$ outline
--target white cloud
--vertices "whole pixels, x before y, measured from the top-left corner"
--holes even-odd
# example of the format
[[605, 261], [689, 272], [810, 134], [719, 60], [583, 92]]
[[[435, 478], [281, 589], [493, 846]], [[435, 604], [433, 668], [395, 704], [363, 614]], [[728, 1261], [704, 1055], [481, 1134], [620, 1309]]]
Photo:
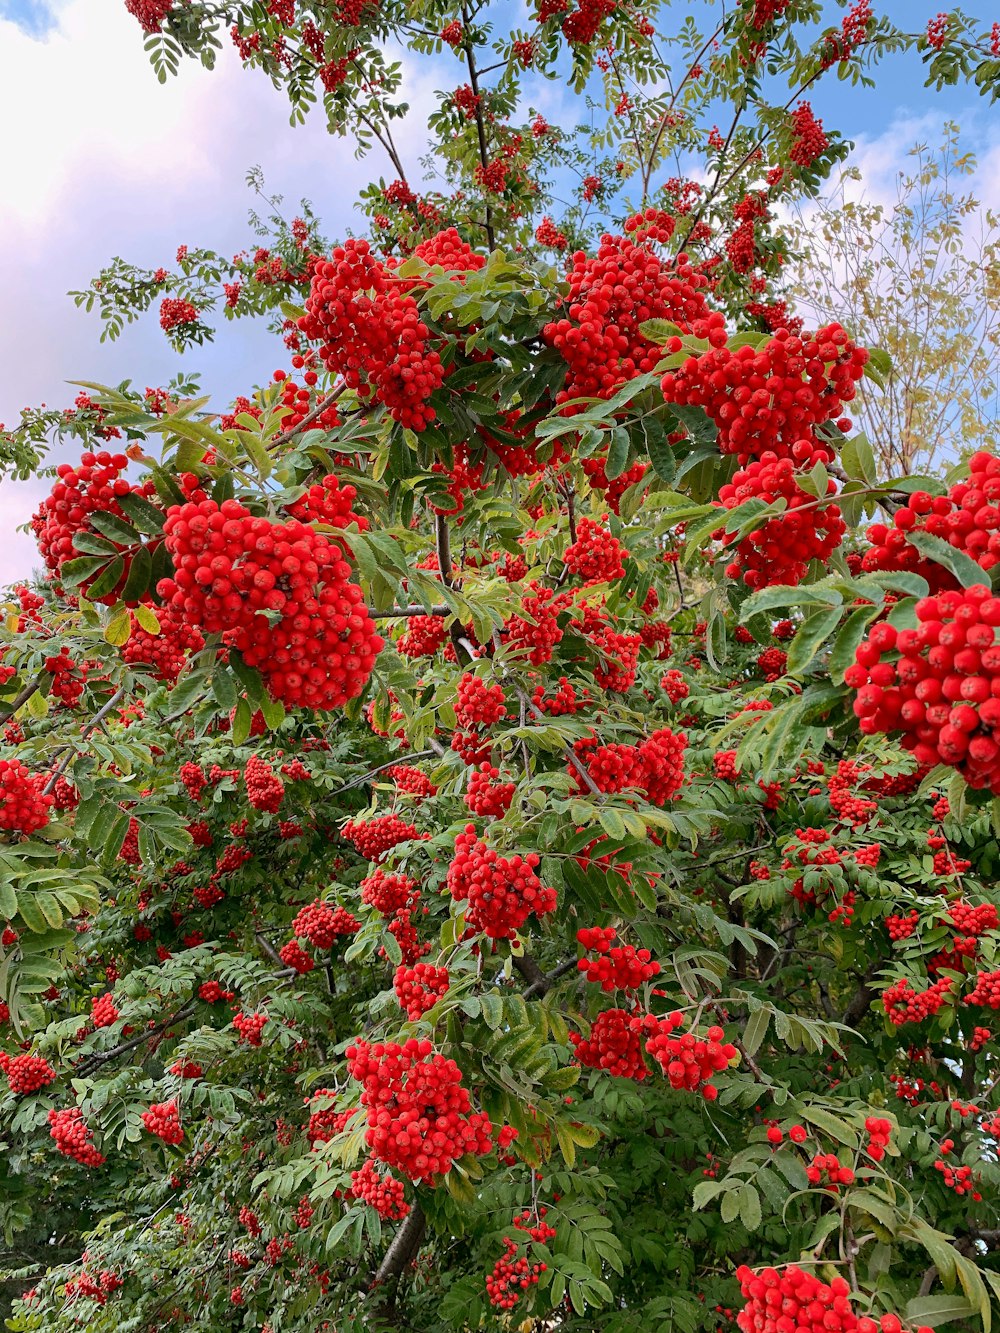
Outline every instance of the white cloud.
[[[114, 343], [99, 345], [97, 319], [77, 310], [65, 292], [82, 287], [115, 253], [141, 264], [170, 264], [178, 243], [209, 245], [228, 255], [247, 245], [245, 171], [259, 163], [269, 191], [282, 194], [292, 210], [302, 196], [312, 200], [331, 235], [349, 227], [353, 202], [366, 180], [387, 172], [383, 159], [355, 160], [351, 144], [326, 134], [321, 111], [302, 126], [290, 127], [286, 99], [260, 72], [245, 72], [227, 42], [215, 72], [183, 61], [179, 76], [160, 86], [143, 51], [143, 34], [120, 0], [50, 0], [54, 26], [37, 35], [0, 16], [0, 122], [5, 128], [0, 166], [0, 422], [13, 423], [24, 405], [68, 406], [76, 393], [65, 381], [82, 378], [111, 384], [130, 376], [143, 387], [162, 383], [180, 367], [203, 372], [205, 388], [228, 400], [286, 363], [287, 352], [257, 328], [224, 324], [217, 343], [182, 362], [170, 351], [151, 316]], [[1, 484], [0, 586], [29, 573], [36, 559], [31, 539], [13, 536], [13, 525], [26, 521], [47, 483]], [[422, 109], [432, 91], [424, 81], [413, 81], [409, 100], [417, 109], [401, 129], [400, 151], [419, 179], [418, 156], [427, 149]]]

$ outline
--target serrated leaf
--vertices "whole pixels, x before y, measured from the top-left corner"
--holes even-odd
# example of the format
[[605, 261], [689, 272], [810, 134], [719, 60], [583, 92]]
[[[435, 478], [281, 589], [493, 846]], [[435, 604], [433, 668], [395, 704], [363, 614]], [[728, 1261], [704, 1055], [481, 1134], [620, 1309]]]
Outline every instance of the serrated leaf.
[[824, 612], [820, 611], [806, 619], [800, 626], [788, 648], [787, 671], [793, 675], [798, 675], [804, 672], [832, 632], [840, 622], [842, 612], [840, 606]]
[[128, 609], [122, 606], [109, 621], [104, 632], [104, 638], [111, 645], [120, 647], [128, 642], [131, 634], [131, 624]]
[[953, 547], [945, 540], [926, 532], [910, 531], [906, 534], [908, 543], [915, 547], [918, 552], [951, 572], [964, 589], [980, 584], [990, 585], [989, 574], [965, 553]]

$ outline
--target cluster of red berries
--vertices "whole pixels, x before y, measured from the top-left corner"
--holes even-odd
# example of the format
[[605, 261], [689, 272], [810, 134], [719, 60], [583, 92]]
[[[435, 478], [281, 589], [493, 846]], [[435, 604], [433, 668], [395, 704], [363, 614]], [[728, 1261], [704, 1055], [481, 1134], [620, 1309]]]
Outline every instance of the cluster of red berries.
[[493, 1128], [487, 1115], [472, 1111], [468, 1090], [462, 1086], [460, 1070], [454, 1061], [434, 1052], [430, 1041], [411, 1039], [403, 1044], [357, 1042], [347, 1049], [348, 1073], [363, 1085], [361, 1103], [367, 1110], [366, 1141], [376, 1158], [397, 1169], [414, 1182], [428, 1182], [449, 1171], [453, 1162], [468, 1153], [486, 1155], [493, 1147]]
[[624, 559], [629, 558], [629, 553], [615, 537], [600, 523], [585, 516], [578, 525], [576, 539], [566, 550], [564, 556], [566, 567], [586, 584], [610, 583], [622, 578], [625, 572]]
[[873, 1161], [882, 1161], [893, 1130], [892, 1124], [888, 1119], [870, 1116], [865, 1119], [865, 1128], [868, 1138], [864, 1150]]
[[911, 937], [915, 931], [920, 919], [919, 911], [912, 909], [907, 916], [891, 915], [886, 918], [885, 923], [891, 941], [895, 942]]
[[559, 593], [532, 580], [526, 585], [529, 591], [522, 599], [523, 616], [514, 615], [505, 622], [501, 637], [505, 645], [515, 653], [524, 653], [532, 665], [538, 666], [551, 660], [555, 648], [562, 639], [564, 631], [558, 623], [558, 615], [571, 603], [571, 594]]
[[486, 1289], [490, 1304], [500, 1310], [512, 1310], [531, 1286], [537, 1285], [541, 1274], [547, 1270], [547, 1264], [539, 1262], [530, 1263], [527, 1257], [519, 1254], [519, 1242], [507, 1235], [503, 1240], [504, 1253], [497, 1259], [492, 1272], [486, 1276]]
[[690, 688], [681, 671], [675, 668], [667, 671], [661, 679], [660, 684], [672, 704], [677, 704], [689, 697]]
[[[598, 746], [594, 738], [585, 738], [574, 743], [574, 754], [595, 787], [602, 792], [617, 792], [632, 788], [643, 792], [652, 804], [662, 805], [675, 796], [684, 784], [684, 759], [687, 743], [686, 735], [661, 727], [638, 746], [616, 743]], [[590, 789], [575, 763], [569, 763], [568, 769], [581, 795]]]
[[6, 1076], [10, 1091], [17, 1096], [30, 1095], [55, 1081], [56, 1073], [44, 1058], [26, 1053], [12, 1058], [4, 1052], [0, 1051], [0, 1069]]
[[254, 1047], [261, 1047], [263, 1030], [269, 1019], [268, 1015], [262, 1012], [247, 1014], [239, 1012], [233, 1017], [233, 1026], [240, 1036], [240, 1040], [245, 1044]]
[[316, 948], [322, 951], [329, 950], [340, 937], [356, 934], [360, 928], [360, 924], [352, 914], [341, 906], [319, 899], [299, 910], [292, 924], [292, 930], [295, 936], [307, 939]]
[[[957, 768], [971, 786], [1000, 793], [1000, 647], [995, 642], [996, 625], [1000, 625], [1000, 598], [993, 597], [987, 587], [978, 584], [961, 591], [948, 591], [916, 602], [918, 629], [897, 629], [887, 622], [876, 623], [856, 651], [855, 662], [845, 674], [845, 681], [858, 692], [853, 707], [864, 735], [902, 731], [902, 743], [923, 764], [944, 763]], [[898, 652], [898, 660], [884, 660]]]
[[252, 516], [237, 500], [203, 501], [170, 507], [165, 527], [165, 542], [175, 564], [174, 577], [159, 581], [158, 592], [183, 618], [209, 632], [225, 632], [228, 645], [238, 648], [249, 665], [259, 667], [273, 697], [293, 705], [327, 709], [339, 707], [362, 691], [383, 643], [367, 613], [360, 587], [350, 582], [351, 570], [339, 545], [294, 518], [283, 524]]
[[355, 1109], [340, 1112], [336, 1108], [336, 1091], [328, 1089], [320, 1089], [306, 1102], [311, 1109], [306, 1134], [311, 1145], [328, 1142], [341, 1133], [348, 1122], [356, 1113]]
[[965, 999], [965, 1004], [976, 1005], [993, 1009], [1000, 1009], [1000, 970], [990, 972], [978, 972], [975, 987]]
[[471, 673], [464, 673], [458, 684], [455, 711], [459, 725], [471, 732], [480, 727], [487, 729], [502, 720], [507, 714], [506, 702], [503, 689], [498, 683], [487, 684], [482, 678]]
[[[357, 494], [355, 487], [341, 482], [334, 474], [328, 474], [321, 481], [310, 486], [301, 497], [288, 506], [288, 512], [294, 518], [306, 523], [320, 523], [327, 527], [345, 529], [354, 524], [363, 533], [370, 526], [367, 518], [355, 512], [352, 506]], [[327, 534], [334, 540], [338, 540], [335, 534]], [[291, 419], [289, 425], [298, 424]]]
[[791, 126], [793, 140], [789, 153], [790, 161], [802, 167], [809, 167], [829, 146], [829, 139], [822, 127], [822, 122], [814, 117], [810, 102], [804, 101], [795, 108], [791, 115]]
[[300, 975], [306, 974], [315, 968], [315, 960], [302, 947], [295, 938], [286, 942], [278, 952], [279, 957], [285, 965], [292, 968]]
[[316, 263], [304, 315], [297, 324], [306, 337], [322, 342], [318, 353], [325, 366], [365, 398], [374, 395], [403, 426], [420, 432], [436, 415], [428, 400], [444, 380], [445, 371], [438, 352], [429, 347], [429, 330], [421, 320], [417, 303], [401, 281], [373, 256], [366, 239], [350, 239], [334, 250], [330, 259]]
[[351, 1192], [354, 1197], [374, 1208], [381, 1217], [388, 1220], [401, 1220], [410, 1212], [410, 1206], [404, 1198], [405, 1186], [391, 1174], [379, 1175], [372, 1159], [367, 1159], [360, 1169], [351, 1173]]
[[396, 646], [399, 652], [405, 656], [414, 657], [433, 656], [445, 642], [449, 636], [442, 616], [416, 616], [408, 619], [406, 630], [397, 641]]
[[[766, 1268], [756, 1273], [744, 1264], [736, 1272], [746, 1304], [737, 1316], [737, 1323], [742, 1333], [783, 1333], [789, 1326], [808, 1333], [820, 1333], [834, 1328], [840, 1333], [902, 1333], [902, 1324], [898, 1317], [891, 1314], [883, 1315], [880, 1320], [856, 1315], [850, 1305], [851, 1287], [844, 1278], [836, 1277], [827, 1285], [813, 1273], [791, 1264], [782, 1270]], [[933, 1333], [930, 1328], [921, 1325], [914, 1333]]]
[[162, 1139], [166, 1144], [178, 1144], [183, 1140], [184, 1132], [180, 1122], [178, 1106], [175, 1100], [153, 1104], [140, 1116], [146, 1130], [151, 1134]]
[[100, 996], [91, 998], [91, 1020], [95, 1029], [113, 1025], [119, 1017], [119, 1011], [115, 1005], [112, 993], [108, 992]]
[[427, 837], [418, 833], [415, 826], [404, 821], [393, 813], [368, 820], [349, 820], [342, 829], [342, 836], [353, 844], [359, 855], [370, 861], [380, 862], [391, 849], [402, 842]]
[[0, 764], [0, 830], [29, 835], [45, 827], [49, 821], [49, 812], [54, 800], [53, 796], [44, 792], [45, 780], [43, 775], [33, 774], [18, 759], [1, 759]]
[[[825, 563], [841, 543], [846, 529], [840, 510], [835, 504], [817, 505], [816, 499], [799, 486], [793, 460], [767, 451], [740, 471], [720, 489], [719, 498], [725, 509], [733, 509], [755, 497], [770, 505], [783, 499], [785, 506], [782, 512], [770, 517], [737, 543], [734, 557], [726, 567], [726, 577], [743, 581], [752, 589], [778, 584], [796, 585], [803, 580], [812, 559]], [[828, 479], [827, 496], [836, 494], [836, 483]], [[724, 528], [715, 537], [724, 542], [728, 540]]]
[[584, 687], [578, 696], [575, 685], [562, 675], [558, 681], [556, 690], [550, 697], [546, 697], [544, 685], [538, 685], [533, 692], [533, 703], [540, 711], [553, 716], [573, 715], [583, 710], [591, 702], [589, 691]]
[[840, 1184], [848, 1185], [854, 1182], [856, 1176], [852, 1168], [842, 1166], [835, 1153], [817, 1153], [805, 1171], [810, 1184], [821, 1185], [833, 1193], [837, 1193]]
[[566, 315], [542, 328], [543, 337], [566, 361], [568, 368], [565, 384], [556, 397], [559, 404], [582, 396], [610, 398], [621, 385], [653, 370], [662, 356], [661, 348], [641, 334], [639, 325], [652, 318], [665, 319], [699, 337], [714, 337], [721, 327], [722, 318], [709, 313], [704, 294], [706, 280], [683, 255], [670, 262], [659, 259], [649, 244], [637, 243], [627, 236], [603, 236], [596, 255], [590, 258], [582, 251], [573, 255]]
[[137, 19], [145, 32], [151, 34], [160, 32], [162, 23], [173, 7], [175, 0], [125, 0], [125, 9]]
[[248, 801], [255, 809], [270, 813], [277, 813], [282, 803], [285, 791], [284, 785], [271, 766], [258, 755], [254, 753], [247, 761], [244, 777]]
[[867, 822], [878, 810], [877, 802], [855, 795], [852, 789], [861, 778], [863, 773], [868, 766], [860, 766], [849, 760], [840, 760], [836, 770], [828, 779], [827, 788], [831, 808], [842, 820], [849, 821], [856, 827]]
[[92, 1141], [92, 1132], [84, 1121], [82, 1111], [77, 1107], [70, 1107], [62, 1110], [52, 1109], [48, 1112], [48, 1120], [50, 1127], [50, 1133], [57, 1149], [63, 1155], [74, 1159], [85, 1166], [94, 1168], [104, 1164], [105, 1156], [97, 1150]]
[[186, 622], [170, 607], [157, 608], [156, 616], [159, 623], [159, 631], [153, 634], [142, 626], [134, 612], [130, 612], [130, 638], [121, 650], [123, 660], [130, 665], [147, 665], [152, 668], [154, 677], [169, 684], [175, 683], [190, 656], [201, 651], [205, 644], [204, 636], [197, 626]]
[[397, 790], [414, 796], [420, 799], [437, 794], [437, 788], [423, 772], [416, 768], [409, 765], [401, 764], [392, 767], [386, 770], [386, 777], [390, 778], [395, 783]]
[[981, 1201], [982, 1195], [976, 1188], [979, 1179], [974, 1175], [972, 1167], [965, 1165], [952, 1165], [943, 1160], [954, 1150], [954, 1141], [949, 1138], [940, 1143], [940, 1155], [934, 1162], [935, 1169], [941, 1173], [944, 1185], [960, 1196], [968, 1194], [973, 1201]]
[[[720, 451], [736, 454], [742, 464], [770, 452], [779, 458], [790, 458], [803, 466], [832, 455], [815, 442], [814, 430], [826, 421], [841, 418], [843, 403], [853, 399], [869, 353], [855, 346], [839, 324], [831, 324], [810, 335], [797, 336], [782, 328], [760, 348], [716, 346], [664, 375], [661, 387], [667, 402], [702, 407], [717, 426]], [[677, 346], [667, 343], [667, 351], [681, 351], [680, 339], [675, 339]]]
[[915, 992], [909, 979], [901, 978], [885, 989], [882, 995], [883, 1007], [890, 1021], [897, 1027], [907, 1023], [921, 1022], [937, 1013], [947, 1000], [953, 987], [953, 981], [946, 977], [934, 983], [924, 992]]
[[466, 918], [469, 926], [493, 939], [512, 939], [530, 915], [542, 916], [553, 911], [556, 905], [556, 890], [542, 886], [535, 871], [541, 859], [536, 853], [504, 857], [479, 839], [474, 825], [470, 824], [456, 837], [454, 857], [447, 872], [447, 886], [456, 901], [467, 901]]
[[[127, 519], [119, 503], [120, 498], [132, 494], [147, 498], [156, 495], [153, 483], [149, 481], [135, 487], [122, 475], [130, 463], [126, 454], [84, 452], [78, 465], [62, 464], [56, 469], [57, 479], [51, 491], [30, 522], [46, 567], [57, 574], [64, 563], [77, 557], [74, 541], [76, 532], [92, 530], [88, 520], [93, 513], [100, 512]], [[124, 585], [131, 567], [131, 558], [126, 554], [121, 577], [115, 587], [100, 600], [111, 603]], [[80, 585], [84, 591], [91, 585], [92, 579]]]
[[955, 588], [955, 577], [941, 565], [922, 556], [908, 539], [910, 533], [926, 532], [943, 540], [967, 554], [985, 570], [991, 570], [1000, 560], [1000, 458], [985, 452], [978, 452], [969, 459], [969, 478], [953, 485], [944, 496], [933, 497], [925, 491], [914, 492], [893, 515], [892, 524], [876, 523], [867, 530], [871, 546], [865, 553], [862, 564], [864, 570], [905, 570], [919, 573], [928, 580], [932, 592]]
[[166, 333], [178, 328], [196, 325], [200, 314], [192, 302], [182, 299], [166, 297], [161, 302], [159, 318], [160, 326]]
[[394, 990], [400, 1005], [411, 1022], [418, 1021], [449, 989], [448, 969], [417, 961], [411, 968], [401, 964], [394, 974]]
[[510, 807], [516, 790], [516, 784], [512, 782], [502, 783], [498, 781], [500, 774], [498, 769], [487, 762], [483, 762], [479, 767], [470, 773], [468, 787], [465, 797], [465, 803], [472, 813], [482, 817], [501, 818]]
[[417, 882], [407, 876], [400, 873], [386, 871], [378, 867], [360, 883], [361, 901], [386, 917], [412, 906], [419, 896]]
[[674, 1033], [684, 1022], [683, 1013], [676, 1012], [659, 1018], [647, 1014], [640, 1020], [641, 1030], [648, 1035], [644, 1049], [661, 1067], [675, 1089], [698, 1090], [706, 1100], [715, 1100], [719, 1090], [711, 1081], [715, 1074], [728, 1067], [739, 1055], [733, 1043], [723, 1041], [723, 1028], [716, 1026], [710, 1027], [703, 1039], [690, 1032], [675, 1037]]
[[582, 958], [578, 960], [578, 968], [588, 982], [599, 984], [604, 992], [609, 993], [615, 989], [636, 990], [647, 981], [659, 974], [661, 967], [647, 949], [636, 949], [630, 945], [612, 945], [617, 931], [612, 927], [587, 927], [577, 930], [577, 942], [586, 950], [596, 952], [597, 958]]
[[551, 217], [545, 215], [535, 231], [535, 239], [542, 245], [552, 249], [563, 250], [567, 247], [568, 241], [566, 234], [556, 227]]

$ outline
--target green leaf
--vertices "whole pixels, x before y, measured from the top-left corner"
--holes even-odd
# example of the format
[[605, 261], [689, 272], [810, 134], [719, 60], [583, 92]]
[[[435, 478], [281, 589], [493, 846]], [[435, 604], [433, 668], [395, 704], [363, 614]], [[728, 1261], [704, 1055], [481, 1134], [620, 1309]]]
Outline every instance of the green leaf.
[[109, 644], [120, 647], [128, 642], [131, 634], [131, 627], [128, 609], [123, 606], [112, 617], [105, 628], [104, 637]]
[[880, 613], [878, 606], [864, 607], [852, 612], [842, 627], [835, 640], [829, 656], [828, 665], [831, 677], [838, 683], [842, 683], [845, 671], [854, 663], [857, 649], [863, 639], [868, 626]]
[[117, 498], [119, 505], [132, 521], [137, 529], [147, 535], [156, 536], [162, 532], [166, 516], [163, 512], [143, 497], [132, 492]]
[[950, 1321], [975, 1317], [977, 1310], [963, 1295], [952, 1293], [917, 1297], [908, 1302], [905, 1308], [906, 1323], [913, 1326], [926, 1325], [935, 1328]]
[[[649, 416], [642, 419], [642, 425], [647, 452], [655, 473], [668, 484], [673, 481], [677, 471], [676, 458], [673, 447], [668, 441], [664, 425], [658, 416]], [[683, 502], [688, 503], [687, 498], [683, 496]]]
[[639, 326], [639, 331], [648, 341], [662, 346], [675, 337], [683, 338], [685, 335], [683, 330], [677, 325], [667, 320], [660, 318], [652, 318], [642, 322]]
[[128, 547], [138, 544], [140, 540], [140, 534], [134, 526], [115, 515], [102, 510], [94, 510], [87, 519], [91, 526], [106, 537], [119, 544]]
[[136, 603], [149, 591], [152, 577], [152, 559], [149, 549], [144, 545], [140, 545], [134, 552], [129, 567], [128, 575], [121, 593], [122, 601]]
[[753, 1232], [761, 1225], [762, 1213], [759, 1194], [751, 1184], [744, 1184], [740, 1193], [739, 1217], [743, 1225], [748, 1232]]
[[13, 887], [9, 882], [0, 880], [0, 920], [12, 921], [17, 911], [17, 896]]
[[965, 553], [953, 547], [946, 541], [929, 533], [912, 531], [907, 533], [907, 540], [918, 552], [951, 572], [964, 589], [980, 584], [990, 585], [989, 574]]
[[820, 611], [812, 615], [803, 622], [789, 646], [787, 668], [790, 674], [800, 675], [811, 662], [828, 637], [840, 622], [842, 613], [841, 608], [837, 607], [824, 612]]
[[622, 474], [626, 469], [630, 453], [630, 442], [628, 433], [624, 428], [618, 427], [612, 433], [605, 463], [605, 473], [609, 481], [613, 480]]
[[771, 1011], [765, 1007], [761, 1007], [751, 1015], [743, 1034], [742, 1039], [743, 1045], [749, 1055], [753, 1056], [761, 1046], [768, 1029], [771, 1017]]
[[94, 581], [87, 591], [87, 598], [91, 601], [97, 601], [106, 596], [113, 591], [119, 582], [124, 571], [124, 559], [119, 556], [109, 562], [103, 571]]

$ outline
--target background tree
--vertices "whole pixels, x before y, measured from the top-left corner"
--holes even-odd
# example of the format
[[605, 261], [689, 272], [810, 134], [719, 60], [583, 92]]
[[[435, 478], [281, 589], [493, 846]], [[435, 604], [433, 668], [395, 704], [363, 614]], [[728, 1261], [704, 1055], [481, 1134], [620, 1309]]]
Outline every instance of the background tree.
[[938, 150], [920, 144], [911, 151], [912, 165], [899, 171], [892, 203], [867, 201], [864, 182], [856, 167], [842, 171], [836, 190], [799, 208], [794, 245], [803, 255], [793, 283], [794, 297], [806, 318], [835, 317], [851, 330], [870, 329], [869, 337], [888, 353], [893, 363], [884, 385], [861, 393], [857, 416], [884, 471], [901, 475], [952, 462], [979, 448], [996, 448], [1000, 426], [1000, 219], [963, 186], [976, 170], [976, 157], [962, 148], [959, 127], [950, 123]]

